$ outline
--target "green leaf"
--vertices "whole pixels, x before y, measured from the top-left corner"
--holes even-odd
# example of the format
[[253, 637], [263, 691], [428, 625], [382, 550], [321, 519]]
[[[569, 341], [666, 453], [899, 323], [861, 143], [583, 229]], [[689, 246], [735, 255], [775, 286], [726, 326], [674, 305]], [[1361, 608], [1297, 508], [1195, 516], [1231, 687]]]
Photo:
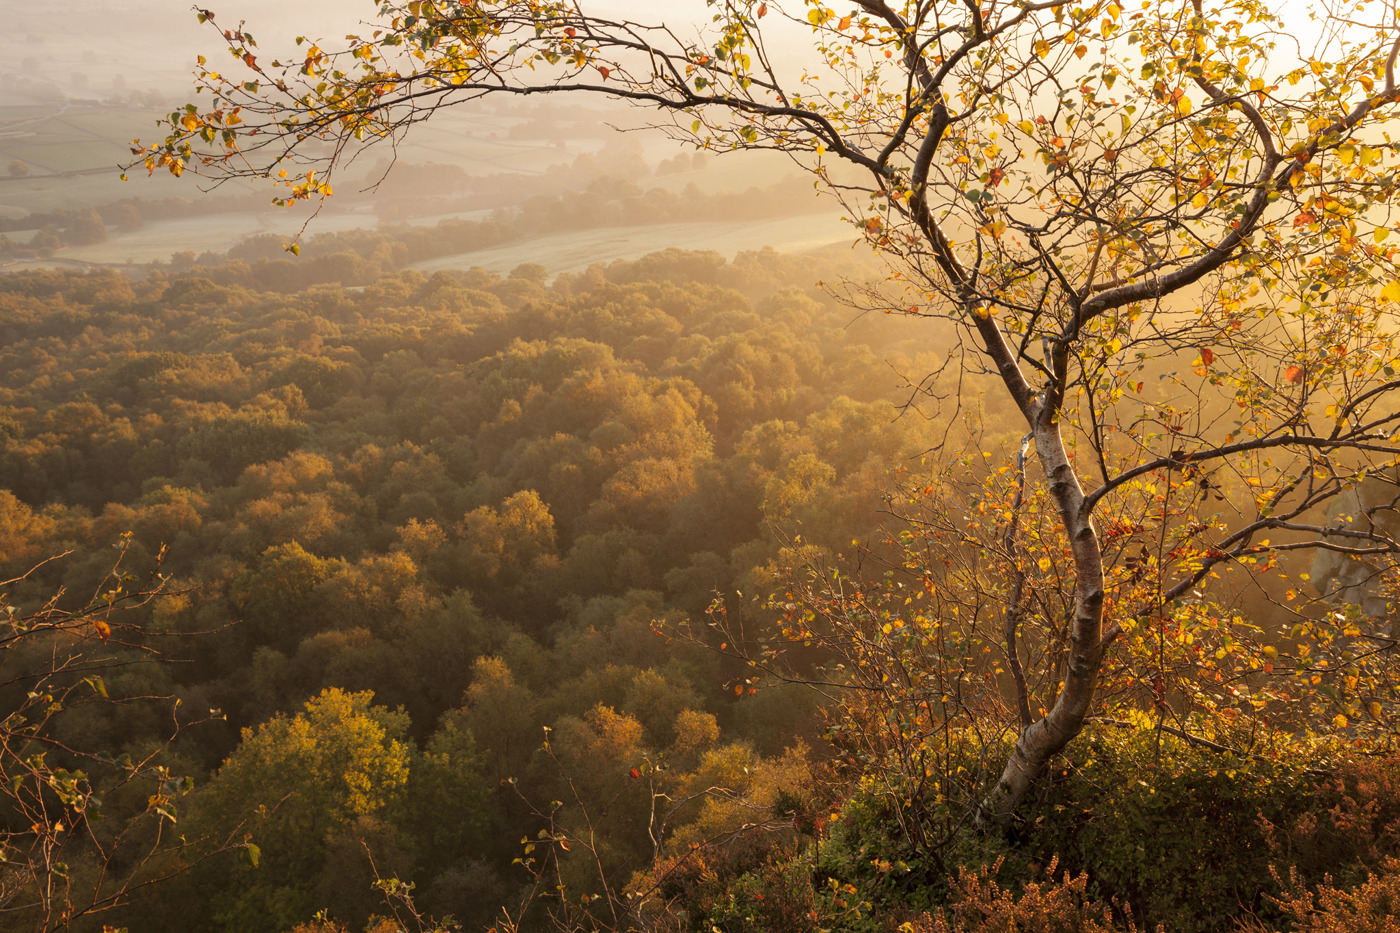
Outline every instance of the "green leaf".
[[256, 844], [248, 843], [244, 848], [243, 856], [245, 860], [250, 867], [257, 868], [260, 860], [260, 849]]

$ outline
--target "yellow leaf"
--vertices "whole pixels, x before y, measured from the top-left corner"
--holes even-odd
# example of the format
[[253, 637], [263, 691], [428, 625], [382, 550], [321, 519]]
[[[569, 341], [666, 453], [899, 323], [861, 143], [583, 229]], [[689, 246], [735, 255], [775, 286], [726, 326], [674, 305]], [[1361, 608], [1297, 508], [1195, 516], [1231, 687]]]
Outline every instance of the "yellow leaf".
[[1047, 57], [1050, 47], [1048, 42], [1043, 39], [1035, 41], [1034, 48], [1035, 53], [1039, 58], [1043, 59]]
[[1381, 294], [1382, 299], [1391, 302], [1400, 302], [1400, 281], [1391, 281], [1382, 289]]
[[199, 124], [198, 118], [194, 114], [186, 113], [180, 120], [181, 125], [187, 132], [193, 132], [198, 128]]
[[1373, 237], [1376, 243], [1382, 242], [1389, 237], [1390, 231], [1388, 227], [1377, 227], [1373, 232]]
[[1192, 207], [1198, 209], [1204, 208], [1208, 202], [1208, 198], [1205, 191], [1199, 191], [1193, 198], [1191, 202]]

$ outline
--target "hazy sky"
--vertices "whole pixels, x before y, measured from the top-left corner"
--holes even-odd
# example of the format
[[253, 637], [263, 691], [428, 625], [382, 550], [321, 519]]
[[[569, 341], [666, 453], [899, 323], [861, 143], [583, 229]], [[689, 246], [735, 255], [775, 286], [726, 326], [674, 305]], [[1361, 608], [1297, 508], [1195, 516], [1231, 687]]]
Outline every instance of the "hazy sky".
[[[2, 0], [5, 28], [0, 31], [0, 73], [9, 71], [51, 80], [67, 87], [76, 72], [84, 75], [92, 91], [107, 91], [118, 73], [129, 88], [159, 88], [174, 93], [187, 83], [199, 53], [215, 61], [225, 53], [222, 40], [210, 27], [198, 25], [191, 0], [69, 0], [61, 34], [55, 33], [51, 10], [42, 4], [23, 4], [15, 0]], [[325, 40], [328, 48], [339, 44], [347, 33], [364, 33], [363, 22], [373, 19], [378, 9], [378, 0], [204, 0], [199, 4], [215, 13], [218, 25], [229, 29], [243, 20], [268, 58], [290, 54], [296, 35]], [[608, 0], [585, 4], [590, 11], [639, 21], [669, 23], [683, 36], [693, 34], [694, 25], [710, 21], [704, 0]]]
[[[51, 80], [68, 89], [78, 73], [94, 94], [108, 90], [119, 73], [127, 88], [158, 88], [175, 96], [187, 86], [196, 56], [202, 53], [215, 62], [224, 53], [223, 42], [214, 30], [198, 25], [190, 0], [68, 0], [61, 34], [56, 32], [51, 11], [45, 4], [25, 4], [15, 0], [0, 0], [6, 29], [0, 30], [0, 73], [8, 71]], [[269, 59], [292, 53], [292, 39], [300, 34], [323, 40], [328, 47], [337, 46], [348, 32], [365, 32], [364, 21], [376, 17], [378, 0], [202, 0], [226, 29], [243, 19]], [[685, 38], [712, 16], [702, 0], [586, 0], [587, 10], [647, 22], [666, 22]], [[788, 48], [776, 50], [778, 59], [791, 63], [808, 38], [802, 25], [783, 30]], [[1305, 15], [1306, 0], [1287, 0], [1281, 5], [1299, 27], [1291, 30], [1304, 42], [1309, 32]], [[787, 5], [800, 13], [800, 0], [793, 0]], [[765, 27], [778, 19], [771, 15]]]

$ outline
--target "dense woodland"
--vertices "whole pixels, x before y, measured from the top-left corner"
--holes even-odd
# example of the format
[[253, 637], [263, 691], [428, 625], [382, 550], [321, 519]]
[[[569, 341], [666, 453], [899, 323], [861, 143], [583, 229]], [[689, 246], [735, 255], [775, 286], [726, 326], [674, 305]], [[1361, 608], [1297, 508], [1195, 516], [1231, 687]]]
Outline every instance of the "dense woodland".
[[[10, 590], [11, 601], [92, 593], [112, 565], [114, 545], [130, 532], [123, 570], [148, 574], [162, 548], [168, 595], [134, 616], [161, 659], [109, 672], [105, 687], [119, 696], [178, 697], [181, 719], [218, 719], [187, 728], [172, 745], [176, 771], [195, 776], [195, 792], [179, 801], [181, 830], [210, 841], [248, 832], [262, 851], [259, 870], [219, 863], [186, 879], [204, 891], [198, 929], [286, 931], [324, 907], [358, 927], [377, 906], [359, 839], [368, 841], [381, 871], [418, 882], [422, 907], [478, 926], [521, 897], [520, 839], [540, 828], [534, 808], [564, 796], [561, 774], [608, 820], [602, 856], [610, 883], [620, 885], [652, 857], [647, 787], [731, 789], [760, 809], [807, 782], [809, 747], [820, 738], [812, 694], [795, 689], [752, 692], [722, 653], [672, 644], [655, 630], [685, 618], [701, 621], [717, 596], [764, 592], [786, 548], [816, 546], [832, 551], [875, 540], [891, 469], [929, 447], [929, 422], [900, 408], [899, 371], [921, 366], [883, 320], [860, 318], [811, 286], [830, 263], [753, 253], [727, 265], [715, 255], [671, 253], [547, 281], [537, 266], [508, 275], [392, 273], [361, 289], [328, 284], [294, 292], [252, 291], [246, 263], [134, 281], [114, 274], [40, 273], [0, 277], [3, 360], [0, 551], [5, 579], [66, 551]], [[165, 739], [171, 721], [168, 702], [76, 709], [57, 728], [64, 744], [119, 755]], [[177, 881], [142, 909], [141, 929], [192, 927]], [[315, 755], [350, 754], [359, 770], [351, 786], [307, 787]], [[566, 868], [585, 892], [599, 884], [582, 858]], [[698, 819], [698, 802], [671, 815], [673, 829]], [[539, 755], [549, 725], [555, 759]]]
[[[506, 922], [710, 930], [1088, 930], [1381, 929], [1336, 917], [1386, 916], [1396, 891], [1400, 788], [1383, 721], [1364, 743], [1263, 730], [1244, 753], [1129, 723], [1106, 724], [1072, 752], [1007, 837], [958, 832], [1003, 737], [969, 731], [921, 798], [877, 740], [876, 703], [829, 690], [837, 659], [797, 643], [782, 672], [808, 671], [811, 684], [786, 684], [747, 665], [782, 626], [803, 568], [845, 567], [827, 588], [867, 581], [907, 603], [888, 571], [974, 558], [970, 538], [924, 541], [891, 494], [930, 482], [929, 451], [985, 478], [980, 451], [1017, 443], [1015, 420], [963, 381], [955, 421], [905, 378], [943, 365], [936, 323], [856, 313], [814, 284], [839, 272], [869, 274], [849, 252], [799, 259], [765, 251], [736, 258], [672, 251], [550, 280], [539, 266], [429, 276], [400, 267], [433, 237], [482, 236], [488, 225], [454, 224], [430, 230], [316, 236], [298, 261], [260, 241], [131, 276], [41, 271], [0, 277], [0, 576], [15, 613], [82, 607], [114, 585], [136, 593], [164, 574], [161, 594], [124, 612], [51, 635], [31, 629], [2, 655], [13, 736], [44, 735], [42, 768], [14, 769], [6, 858], [54, 844], [62, 851], [60, 908], [45, 907], [19, 875], [4, 889], [10, 929], [63, 927], [65, 902], [78, 929], [312, 931], [412, 928], [405, 906], [472, 930]], [[25, 800], [83, 812], [92, 835], [67, 841], [25, 830]], [[989, 676], [979, 647], [944, 645], [972, 676]], [[16, 744], [12, 760], [33, 762], [35, 744]], [[1158, 380], [1169, 393], [1176, 374], [1159, 360]], [[29, 799], [21, 787], [36, 774], [45, 786]], [[568, 198], [532, 209], [567, 212]]]

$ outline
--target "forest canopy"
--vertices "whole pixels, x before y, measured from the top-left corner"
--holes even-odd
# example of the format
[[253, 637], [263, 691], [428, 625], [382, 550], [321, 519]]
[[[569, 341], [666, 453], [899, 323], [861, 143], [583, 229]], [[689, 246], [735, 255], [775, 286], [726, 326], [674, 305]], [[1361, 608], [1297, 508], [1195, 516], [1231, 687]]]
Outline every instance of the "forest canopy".
[[[394, 272], [361, 289], [328, 284], [285, 294], [241, 286], [237, 263], [179, 276], [155, 269], [140, 282], [110, 273], [34, 273], [0, 277], [1, 424], [0, 579], [18, 577], [47, 556], [73, 551], [7, 587], [7, 600], [32, 605], [56, 591], [91, 592], [108, 572], [103, 551], [127, 531], [126, 571], [168, 573], [168, 592], [129, 618], [146, 636], [126, 660], [156, 646], [169, 664], [132, 666], [106, 679], [114, 695], [178, 697], [182, 718], [204, 720], [176, 740], [171, 767], [214, 778], [174, 804], [188, 839], [258, 848], [260, 866], [193, 868], [140, 911], [141, 925], [285, 931], [333, 901], [339, 917], [361, 923], [379, 907], [357, 838], [370, 840], [379, 869], [419, 881], [423, 908], [484, 924], [529, 880], [510, 864], [538, 819], [501, 781], [517, 777], [531, 798], [558, 796], [560, 775], [536, 755], [547, 724], [559, 757], [594, 807], [630, 782], [627, 769], [665, 760], [665, 786], [721, 782], [742, 794], [744, 770], [798, 787], [805, 765], [792, 742], [819, 735], [813, 699], [795, 691], [732, 689], [750, 674], [713, 652], [676, 646], [653, 631], [660, 620], [701, 622], [717, 595], [764, 592], [791, 548], [847, 550], [855, 538], [880, 547], [878, 508], [892, 468], [928, 447], [928, 420], [900, 413], [896, 371], [929, 366], [899, 328], [859, 318], [811, 285], [830, 262], [757, 253], [726, 263], [716, 255], [670, 252], [550, 281], [534, 266], [507, 275]], [[160, 714], [88, 707], [58, 719], [58, 736], [75, 746], [133, 752], [162, 736]], [[644, 794], [622, 808], [606, 861], [608, 883], [620, 885], [651, 858]], [[347, 755], [365, 769], [339, 792], [303, 784], [342, 773], [305, 755]], [[220, 889], [196, 917], [178, 905], [181, 883]], [[580, 864], [566, 868], [583, 890], [599, 890]], [[673, 816], [677, 828], [697, 818], [699, 803]]]

